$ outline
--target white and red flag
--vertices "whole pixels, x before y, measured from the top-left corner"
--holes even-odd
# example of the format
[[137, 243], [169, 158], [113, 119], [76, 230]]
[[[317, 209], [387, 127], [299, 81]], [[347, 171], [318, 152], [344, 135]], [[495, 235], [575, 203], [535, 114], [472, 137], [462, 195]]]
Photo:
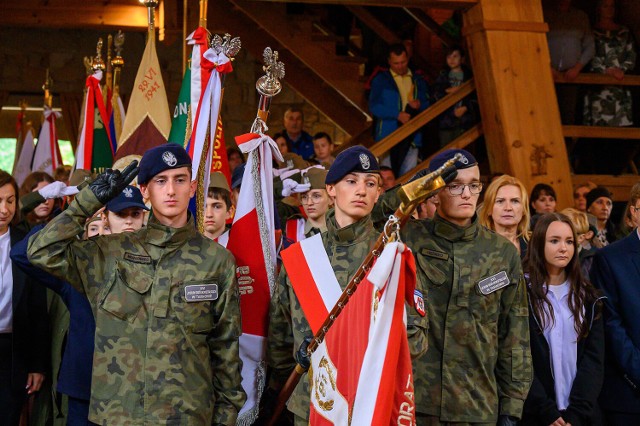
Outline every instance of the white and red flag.
[[[412, 369], [407, 337], [405, 301], [412, 304], [415, 285], [415, 263], [410, 250], [400, 243], [389, 243], [367, 276], [326, 334], [324, 340], [312, 355], [309, 373], [311, 385], [310, 425], [344, 425], [348, 424], [385, 425], [415, 425], [415, 410]], [[316, 334], [343, 292], [333, 272], [319, 234], [290, 247], [281, 253], [290, 280], [312, 331]]]
[[61, 117], [60, 113], [51, 109], [49, 106], [44, 106], [44, 120], [34, 151], [31, 171], [42, 171], [47, 173], [52, 176], [56, 168], [62, 164], [62, 159], [59, 147], [56, 129], [56, 120]]
[[249, 154], [240, 190], [236, 213], [226, 248], [235, 256], [236, 261], [242, 319], [242, 334], [240, 338], [240, 356], [242, 360], [242, 385], [248, 398], [238, 417], [238, 424], [252, 424], [257, 416], [261, 391], [264, 387], [265, 373], [264, 361], [268, 326], [268, 315], [270, 300], [274, 289], [276, 276], [276, 264], [275, 209], [273, 193], [273, 178], [272, 163], [274, 155], [279, 162], [283, 160], [276, 143], [269, 136], [262, 134], [250, 133], [235, 138], [241, 152]]
[[29, 127], [25, 132], [20, 153], [15, 164], [12, 174], [16, 180], [18, 186], [21, 186], [25, 179], [31, 172], [31, 166], [35, 147], [34, 146], [33, 130]]

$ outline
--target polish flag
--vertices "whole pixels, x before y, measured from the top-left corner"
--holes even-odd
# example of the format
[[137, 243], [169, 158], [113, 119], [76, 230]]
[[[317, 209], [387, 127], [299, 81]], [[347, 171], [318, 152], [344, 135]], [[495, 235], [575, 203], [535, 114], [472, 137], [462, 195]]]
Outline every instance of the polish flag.
[[[402, 243], [389, 243], [367, 276], [326, 334], [324, 340], [312, 355], [310, 374], [311, 390], [310, 425], [366, 424], [371, 425], [415, 425], [415, 410], [412, 369], [407, 337], [405, 301], [412, 304], [415, 285], [415, 264], [411, 252]], [[316, 235], [290, 247], [281, 253], [288, 274], [304, 313], [314, 334], [318, 332], [342, 292], [326, 255], [320, 235]]]

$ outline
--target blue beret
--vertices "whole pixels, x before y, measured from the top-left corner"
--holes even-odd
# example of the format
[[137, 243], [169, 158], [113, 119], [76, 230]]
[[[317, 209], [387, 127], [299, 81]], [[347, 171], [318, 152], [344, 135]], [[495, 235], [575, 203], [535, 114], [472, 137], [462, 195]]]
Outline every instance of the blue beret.
[[367, 173], [374, 173], [378, 174], [380, 171], [379, 165], [374, 155], [366, 148], [360, 145], [350, 147], [339, 153], [328, 171], [325, 181], [326, 184], [333, 184], [339, 181], [345, 176], [350, 173], [356, 172]]
[[245, 169], [247, 163], [243, 163], [239, 165], [233, 170], [231, 182], [231, 188], [232, 190], [237, 188], [241, 186]]
[[156, 175], [166, 170], [187, 167], [191, 169], [192, 163], [191, 159], [187, 152], [181, 145], [173, 143], [167, 143], [150, 149], [145, 152], [140, 161], [138, 179], [138, 184], [146, 184]]
[[473, 155], [467, 151], [462, 149], [448, 149], [437, 155], [431, 160], [429, 164], [429, 168], [431, 171], [435, 171], [442, 166], [445, 162], [449, 160], [458, 153], [462, 155], [462, 159], [455, 162], [455, 167], [459, 170], [468, 168], [478, 165], [477, 161]]
[[105, 209], [112, 212], [117, 213], [128, 208], [133, 207], [141, 208], [147, 210], [149, 210], [144, 203], [142, 195], [139, 189], [136, 187], [129, 185], [117, 196], [106, 204]]

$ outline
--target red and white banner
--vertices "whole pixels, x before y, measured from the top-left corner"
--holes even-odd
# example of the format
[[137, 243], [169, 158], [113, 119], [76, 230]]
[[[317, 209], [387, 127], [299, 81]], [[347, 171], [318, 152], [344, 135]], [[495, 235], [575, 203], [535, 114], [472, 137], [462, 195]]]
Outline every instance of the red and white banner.
[[302, 217], [297, 219], [290, 219], [287, 221], [285, 226], [286, 236], [287, 239], [294, 243], [304, 240], [306, 238], [304, 232], [306, 221]]
[[274, 155], [279, 161], [283, 160], [275, 142], [268, 135], [249, 133], [236, 138], [236, 143], [241, 151], [248, 154], [248, 159], [243, 177], [235, 216], [227, 247], [235, 257], [236, 261], [242, 319], [242, 334], [240, 338], [240, 356], [243, 362], [242, 371], [242, 384], [248, 399], [238, 415], [238, 424], [251, 424], [257, 416], [260, 391], [264, 387], [265, 369], [264, 362], [268, 324], [268, 313], [271, 296], [275, 285], [276, 269], [275, 208], [274, 204], [272, 163]]
[[[412, 304], [415, 285], [415, 264], [412, 254], [402, 243], [389, 243], [365, 279], [327, 333], [323, 342], [312, 355], [310, 425], [349, 424], [386, 425], [415, 425], [415, 411], [412, 370], [407, 337], [405, 301]], [[290, 247], [281, 253], [286, 269], [304, 313], [315, 335], [342, 293], [318, 234]]]
[[31, 172], [31, 166], [35, 148], [34, 143], [33, 131], [30, 127], [26, 132], [22, 144], [22, 148], [12, 173], [18, 185], [21, 186], [25, 179]]
[[44, 108], [44, 120], [34, 152], [31, 171], [42, 171], [47, 173], [52, 176], [55, 170], [62, 162], [56, 129], [56, 119], [60, 118], [61, 114], [46, 106]]

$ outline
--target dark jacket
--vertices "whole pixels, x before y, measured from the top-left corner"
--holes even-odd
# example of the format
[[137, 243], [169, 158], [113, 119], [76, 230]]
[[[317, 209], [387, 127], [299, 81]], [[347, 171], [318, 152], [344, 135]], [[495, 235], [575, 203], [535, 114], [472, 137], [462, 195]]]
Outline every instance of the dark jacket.
[[600, 401], [602, 409], [609, 411], [632, 413], [640, 413], [640, 246], [638, 233], [634, 232], [627, 237], [597, 251], [595, 255], [590, 275], [593, 283], [604, 291], [606, 296], [604, 314], [606, 334], [606, 349], [605, 378]]
[[53, 276], [32, 265], [27, 258], [27, 248], [29, 237], [44, 227], [43, 225], [36, 225], [24, 239], [13, 246], [11, 252], [11, 260], [18, 265], [31, 277], [38, 279], [41, 284], [58, 294], [62, 299], [70, 314], [70, 321], [68, 334], [57, 383], [57, 390], [62, 393], [80, 399], [89, 400], [90, 394], [93, 354], [95, 327], [95, 322], [91, 306], [85, 296], [77, 291], [68, 283]]
[[534, 379], [524, 406], [523, 419], [520, 425], [542, 425], [547, 426], [560, 417], [573, 426], [588, 425], [601, 425], [600, 413], [597, 401], [603, 381], [604, 367], [604, 329], [600, 301], [606, 297], [601, 297], [585, 307], [585, 320], [589, 325], [589, 332], [587, 337], [578, 341], [577, 350], [577, 371], [574, 379], [569, 398], [569, 407], [565, 410], [561, 411], [557, 409], [551, 355], [549, 346], [542, 329], [534, 314], [533, 308], [529, 299], [529, 316], [531, 343], [531, 348], [534, 370]]
[[[456, 128], [467, 129], [471, 128], [476, 122], [477, 101], [474, 95], [469, 95], [445, 111], [439, 118], [439, 125], [440, 129], [452, 129]], [[436, 80], [434, 87], [434, 99], [438, 101], [447, 95], [446, 90], [452, 87], [449, 77], [449, 68], [441, 72]], [[456, 117], [454, 111], [456, 107], [467, 106], [467, 112], [460, 117]], [[463, 74], [464, 72], [463, 82], [469, 81], [472, 77], [471, 69], [463, 67]]]
[[[12, 336], [13, 356], [12, 379], [12, 387], [15, 392], [24, 391], [27, 381], [27, 373], [33, 373], [47, 374], [46, 366], [49, 353], [49, 341], [46, 291], [43, 287], [34, 283], [35, 279], [21, 270], [16, 263], [12, 261], [13, 286], [12, 303], [13, 313]], [[23, 239], [25, 234], [10, 226], [10, 243], [12, 247]]]

